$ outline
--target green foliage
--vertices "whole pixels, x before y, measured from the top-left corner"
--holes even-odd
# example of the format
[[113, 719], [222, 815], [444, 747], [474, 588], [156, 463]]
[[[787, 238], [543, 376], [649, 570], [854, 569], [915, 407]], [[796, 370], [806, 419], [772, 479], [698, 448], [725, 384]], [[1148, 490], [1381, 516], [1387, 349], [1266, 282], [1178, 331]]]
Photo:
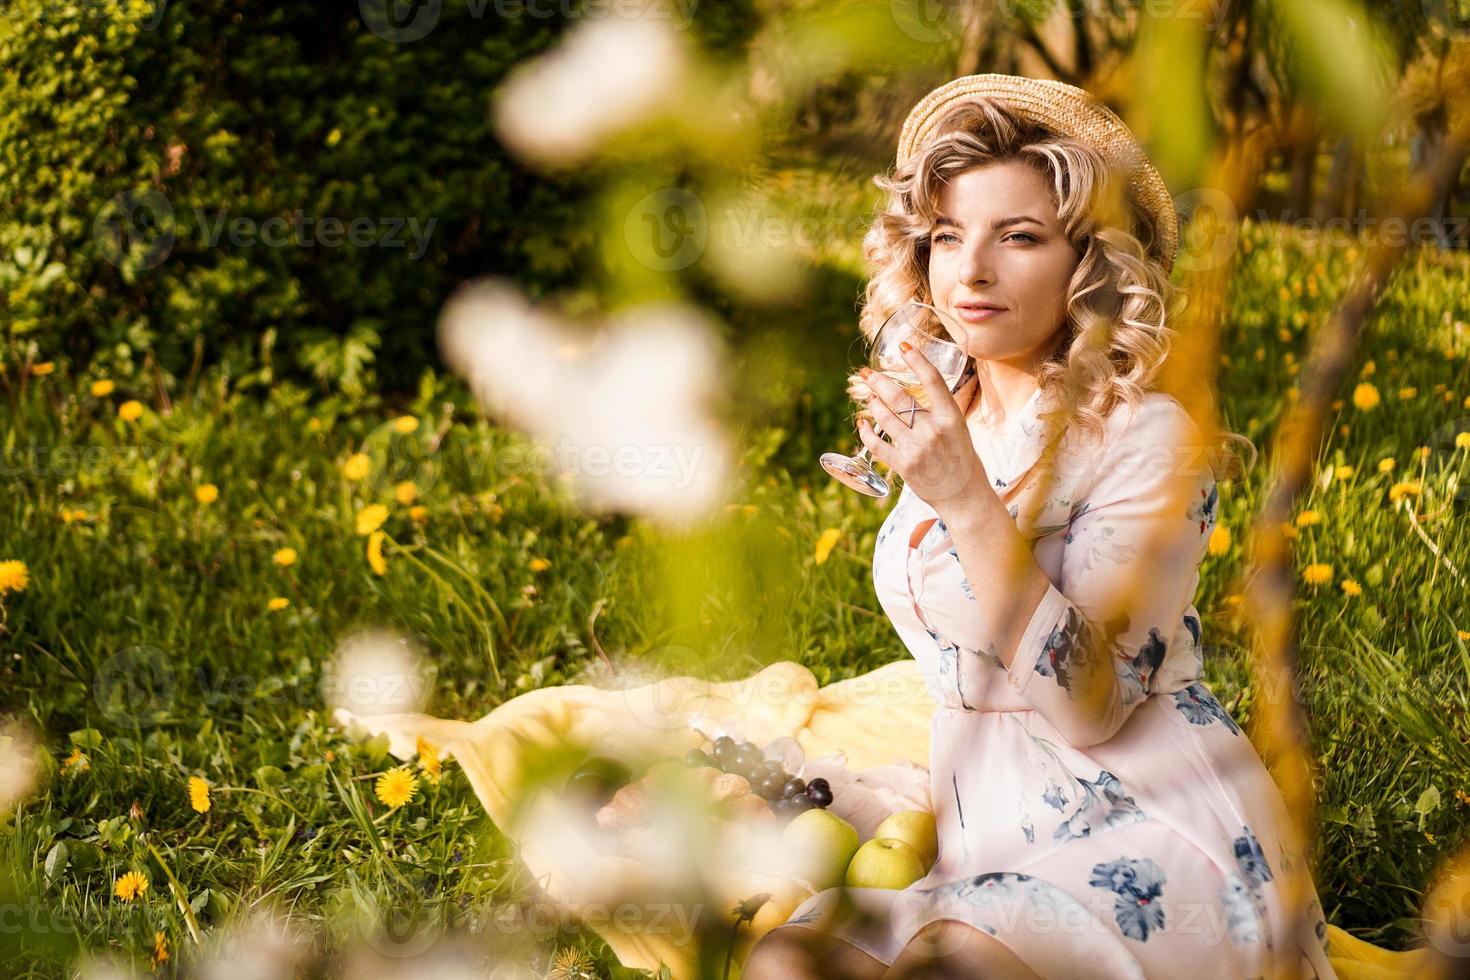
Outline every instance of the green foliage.
[[413, 43], [394, 43], [368, 29], [357, 3], [330, 8], [283, 3], [243, 6], [227, 0], [164, 4], [163, 0], [18, 0], [0, 23], [0, 321], [10, 336], [45, 337], [47, 348], [84, 363], [93, 356], [117, 377], [128, 377], [151, 355], [169, 377], [187, 374], [199, 343], [206, 362], [224, 361], [238, 373], [253, 365], [262, 332], [278, 331], [281, 372], [351, 393], [379, 383], [405, 388], [434, 357], [433, 323], [446, 295], [460, 280], [492, 270], [509, 270], [536, 292], [565, 284], [584, 262], [588, 241], [577, 215], [584, 182], [573, 174], [554, 182], [529, 175], [506, 158], [488, 126], [489, 95], [512, 65], [554, 43], [566, 20], [532, 16], [498, 17], [494, 5], [444, 4], [436, 29]]

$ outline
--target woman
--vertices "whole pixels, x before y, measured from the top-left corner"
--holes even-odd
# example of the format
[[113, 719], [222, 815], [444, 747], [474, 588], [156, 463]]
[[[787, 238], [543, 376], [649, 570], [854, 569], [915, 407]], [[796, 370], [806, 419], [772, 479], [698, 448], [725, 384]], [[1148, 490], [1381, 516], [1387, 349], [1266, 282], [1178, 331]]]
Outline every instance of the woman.
[[[1334, 976], [1326, 955], [1326, 925], [1302, 856], [1291, 849], [1284, 801], [1249, 741], [1201, 680], [1201, 622], [1192, 600], [1215, 515], [1216, 483], [1192, 418], [1155, 384], [1168, 344], [1169, 275], [1177, 234], [1175, 212], [1162, 182], [1122, 123], [1078, 88], [998, 74], [960, 78], [925, 97], [905, 123], [888, 202], [864, 241], [872, 272], [862, 322], [869, 336], [900, 303], [923, 300], [948, 314], [979, 375], [951, 397], [937, 371], [914, 349], [904, 355], [931, 395], [928, 410], [879, 374], [863, 378], [872, 394], [860, 426], [863, 443], [905, 483], [877, 538], [873, 578], [881, 604], [924, 673], [938, 706], [931, 729], [930, 790], [940, 838], [940, 855], [928, 875], [905, 890], [831, 889], [814, 896], [756, 946], [746, 964], [746, 980], [815, 976], [1124, 977]], [[1293, 922], [1287, 896], [1304, 897]]]

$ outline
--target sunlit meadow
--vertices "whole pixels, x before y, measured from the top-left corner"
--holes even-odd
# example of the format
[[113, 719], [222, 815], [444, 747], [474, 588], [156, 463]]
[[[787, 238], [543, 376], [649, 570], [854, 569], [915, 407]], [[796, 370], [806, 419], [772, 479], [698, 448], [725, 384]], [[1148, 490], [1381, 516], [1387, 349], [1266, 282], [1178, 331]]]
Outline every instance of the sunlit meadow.
[[[712, 526], [690, 534], [659, 532], [640, 520], [583, 516], [523, 439], [488, 426], [456, 383], [428, 375], [411, 402], [326, 404], [285, 386], [260, 394], [216, 376], [162, 398], [38, 361], [5, 365], [10, 404], [1, 578], [7, 699], [37, 735], [34, 798], [7, 816], [5, 902], [29, 916], [27, 930], [3, 932], [7, 961], [60, 964], [85, 948], [155, 969], [235, 914], [279, 907], [321, 931], [304, 958], [366, 934], [391, 951], [404, 939], [373, 932], [385, 912], [447, 927], [533, 916], [538, 901], [454, 762], [425, 745], [413, 762], [390, 757], [382, 739], [356, 744], [330, 725], [332, 655], [347, 634], [370, 625], [411, 637], [428, 683], [406, 703], [442, 717], [476, 718], [517, 693], [578, 679], [602, 649], [629, 663], [653, 650], [730, 651], [728, 677], [785, 657], [808, 664], [823, 682], [860, 673], [903, 655], [871, 595], [868, 560], [883, 509], [813, 473], [812, 454], [843, 434], [841, 401], [826, 406], [836, 426], [751, 431], [742, 446], [743, 490]], [[1470, 631], [1463, 578], [1470, 555], [1463, 516], [1470, 445], [1470, 313], [1461, 290], [1465, 260], [1424, 252], [1397, 275], [1351, 385], [1340, 394], [1313, 490], [1291, 525], [1300, 580], [1302, 691], [1321, 775], [1316, 868], [1329, 919], [1390, 945], [1413, 932], [1429, 873], [1464, 834], [1470, 787]], [[1348, 255], [1304, 248], [1284, 234], [1248, 225], [1221, 366], [1226, 421], [1265, 446], [1308, 338], [1336, 293]], [[1254, 697], [1242, 651], [1241, 542], [1270, 462], [1263, 459], [1240, 484], [1226, 486], [1197, 601], [1205, 617], [1208, 679], [1235, 717], [1249, 725]], [[620, 975], [596, 935], [542, 908], [539, 971], [560, 962]]]

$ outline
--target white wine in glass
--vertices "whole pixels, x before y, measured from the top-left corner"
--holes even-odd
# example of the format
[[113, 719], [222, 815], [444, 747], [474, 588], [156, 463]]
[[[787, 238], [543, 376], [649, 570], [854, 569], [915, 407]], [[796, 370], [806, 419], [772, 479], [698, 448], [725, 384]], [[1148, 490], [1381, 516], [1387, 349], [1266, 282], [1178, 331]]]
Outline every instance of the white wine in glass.
[[[941, 373], [952, 395], [968, 381], [974, 370], [973, 361], [958, 344], [941, 338], [932, 331], [936, 321], [954, 337], [963, 336], [962, 331], [948, 315], [931, 305], [915, 301], [903, 305], [887, 318], [876, 334], [870, 349], [868, 366], [896, 382], [924, 408], [931, 407], [930, 399], [918, 376], [905, 362], [899, 344], [905, 341], [921, 353]], [[870, 451], [865, 447], [855, 457], [833, 452], [824, 453], [819, 461], [826, 472], [845, 485], [869, 496], [886, 497], [890, 491], [889, 484], [873, 469]], [[895, 412], [901, 416], [904, 410], [895, 408]]]

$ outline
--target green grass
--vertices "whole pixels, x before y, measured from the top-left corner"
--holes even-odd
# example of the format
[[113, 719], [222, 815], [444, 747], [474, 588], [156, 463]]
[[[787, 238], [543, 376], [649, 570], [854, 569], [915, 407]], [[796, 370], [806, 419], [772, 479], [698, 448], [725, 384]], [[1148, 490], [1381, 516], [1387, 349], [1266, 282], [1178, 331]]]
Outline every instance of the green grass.
[[[79, 949], [110, 950], [146, 968], [158, 931], [167, 936], [173, 970], [192, 946], [191, 929], [210, 932], [241, 911], [277, 901], [318, 935], [317, 970], [374, 914], [462, 924], [535, 910], [526, 877], [453, 762], [407, 806], [390, 811], [372, 796], [372, 779], [397, 764], [379, 743], [354, 744], [330, 727], [321, 674], [339, 640], [358, 626], [388, 625], [414, 638], [434, 667], [429, 713], [473, 720], [524, 690], [576, 680], [599, 645], [622, 660], [708, 659], [719, 676], [738, 676], [779, 658], [805, 662], [825, 684], [906, 656], [872, 596], [868, 561], [885, 507], [830, 483], [812, 462], [821, 450], [852, 444], [840, 386], [803, 365], [749, 360], [751, 375], [776, 369], [789, 397], [744, 434], [745, 504], [698, 533], [676, 538], [622, 517], [587, 517], [516, 452], [522, 441], [477, 419], [457, 387], [430, 376], [406, 403], [324, 401], [256, 377], [207, 376], [191, 387], [167, 380], [168, 410], [154, 385], [125, 383], [102, 399], [66, 367], [21, 385], [16, 363], [6, 367], [9, 399], [0, 439], [9, 490], [0, 500], [0, 558], [26, 561], [30, 587], [4, 597], [0, 706], [41, 732], [50, 768], [43, 786], [0, 825], [0, 901], [29, 925], [0, 931], [7, 975], [60, 975]], [[1304, 704], [1320, 769], [1316, 875], [1330, 921], [1384, 945], [1407, 946], [1431, 870], [1466, 837], [1470, 772], [1466, 584], [1435, 557], [1388, 494], [1394, 482], [1418, 481], [1420, 524], [1462, 576], [1470, 571], [1465, 519], [1469, 450], [1453, 447], [1454, 432], [1470, 429], [1465, 258], [1422, 253], [1403, 268], [1386, 293], [1366, 351], [1383, 404], [1368, 413], [1353, 409], [1350, 382], [1321, 456], [1309, 507], [1322, 519], [1299, 530], [1297, 564], [1330, 563], [1332, 583], [1300, 590]], [[1348, 259], [1255, 227], [1231, 301], [1220, 387], [1227, 422], [1268, 450], [1298, 360], [1342, 285]], [[1220, 517], [1236, 541], [1226, 554], [1206, 558], [1197, 603], [1204, 616], [1208, 681], [1239, 720], [1249, 725], [1255, 698], [1245, 657], [1247, 630], [1228, 598], [1241, 592], [1245, 539], [1269, 472], [1269, 461], [1221, 492]], [[354, 515], [367, 502], [388, 503], [386, 575], [369, 569]], [[567, 926], [539, 935], [541, 954], [579, 944], [594, 952], [602, 975], [623, 975], [593, 933]], [[391, 445], [399, 472], [346, 481], [344, 459]], [[113, 898], [113, 881], [130, 869], [145, 872], [152, 888], [131, 904]], [[428, 517], [420, 524], [393, 497], [397, 479], [415, 479]], [[152, 664], [163, 684], [117, 686], [119, 664]], [[197, 774], [214, 787], [208, 814], [190, 809], [186, 781]], [[811, 546], [825, 527], [843, 530], [831, 559], [817, 566]], [[118, 420], [116, 406], [134, 397], [150, 409], [136, 423]], [[423, 422], [416, 434], [398, 435], [389, 422], [404, 413]], [[200, 483], [218, 484], [220, 499], [205, 507], [193, 494]], [[290, 569], [271, 561], [282, 546], [300, 554]], [[58, 769], [76, 748], [88, 764]], [[1361, 583], [1360, 597], [1343, 593], [1342, 578]]]

